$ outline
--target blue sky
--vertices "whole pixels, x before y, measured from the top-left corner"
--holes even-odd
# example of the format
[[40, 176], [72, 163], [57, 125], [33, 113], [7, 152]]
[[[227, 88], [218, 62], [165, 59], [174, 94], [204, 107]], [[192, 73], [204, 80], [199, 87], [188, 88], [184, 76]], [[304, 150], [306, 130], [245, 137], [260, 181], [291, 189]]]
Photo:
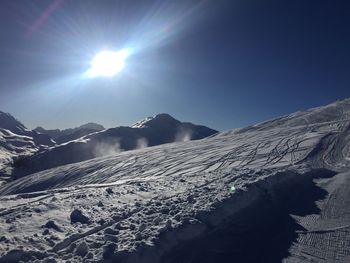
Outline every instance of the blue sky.
[[[282, 0], [154, 1], [137, 1], [41, 0], [37, 1], [8, 1], [3, 3], [0, 12], [0, 78], [0, 110], [11, 113], [29, 127], [64, 128], [77, 126], [83, 123], [93, 121], [109, 127], [132, 124], [142, 118], [164, 112], [168, 113], [181, 120], [203, 124], [220, 130], [241, 127], [295, 111], [317, 106], [350, 96], [349, 82], [350, 58], [350, 4], [346, 1], [304, 0], [286, 1]], [[132, 51], [123, 71], [113, 78], [86, 79], [82, 77], [95, 53], [104, 49], [116, 50], [129, 47]]]

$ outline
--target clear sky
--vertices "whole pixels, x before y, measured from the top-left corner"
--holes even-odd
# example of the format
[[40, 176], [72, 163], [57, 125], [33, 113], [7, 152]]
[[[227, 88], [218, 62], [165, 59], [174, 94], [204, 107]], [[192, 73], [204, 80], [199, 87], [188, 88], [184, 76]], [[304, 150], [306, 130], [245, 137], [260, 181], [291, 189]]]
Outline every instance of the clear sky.
[[[181, 120], [203, 124], [221, 130], [245, 126], [284, 114], [317, 106], [350, 96], [350, 1], [324, 0], [229, 0], [201, 1], [179, 0], [174, 1], [128, 0], [109, 1], [105, 0], [39, 0], [33, 1], [5, 0], [1, 2], [0, 17], [0, 110], [11, 113], [29, 127], [62, 128], [72, 127], [92, 121], [111, 127], [131, 124], [145, 117], [165, 112]], [[124, 69], [114, 77], [87, 79], [84, 74], [96, 52], [103, 50], [117, 50], [127, 48], [131, 52]]]

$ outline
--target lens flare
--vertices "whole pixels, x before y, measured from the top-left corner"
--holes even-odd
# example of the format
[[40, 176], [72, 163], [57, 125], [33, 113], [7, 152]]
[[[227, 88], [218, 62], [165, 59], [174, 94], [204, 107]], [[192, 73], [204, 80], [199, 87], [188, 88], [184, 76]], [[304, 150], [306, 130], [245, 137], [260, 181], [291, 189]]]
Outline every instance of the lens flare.
[[110, 77], [114, 76], [123, 70], [125, 66], [125, 62], [129, 54], [128, 50], [124, 49], [123, 50], [115, 51], [104, 50], [96, 54], [91, 63], [91, 68], [86, 72], [87, 76], [92, 78], [95, 77]]

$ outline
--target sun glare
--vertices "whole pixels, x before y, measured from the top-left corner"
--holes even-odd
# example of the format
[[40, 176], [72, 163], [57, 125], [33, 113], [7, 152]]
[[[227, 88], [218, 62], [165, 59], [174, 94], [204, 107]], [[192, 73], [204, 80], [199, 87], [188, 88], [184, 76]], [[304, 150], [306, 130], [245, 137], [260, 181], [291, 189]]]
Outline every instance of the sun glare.
[[91, 67], [86, 74], [90, 77], [111, 77], [117, 74], [122, 71], [125, 66], [125, 61], [130, 53], [127, 50], [123, 49], [124, 50], [116, 51], [110, 51], [108, 50], [102, 51], [96, 54], [91, 63]]

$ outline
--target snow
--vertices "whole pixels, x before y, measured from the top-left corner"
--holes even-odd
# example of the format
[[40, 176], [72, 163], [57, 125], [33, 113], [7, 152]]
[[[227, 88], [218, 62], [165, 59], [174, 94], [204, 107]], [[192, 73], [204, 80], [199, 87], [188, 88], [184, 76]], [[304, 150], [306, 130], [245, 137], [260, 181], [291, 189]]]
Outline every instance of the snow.
[[185, 141], [201, 139], [217, 133], [218, 132], [207, 127], [190, 123], [184, 123], [177, 120], [167, 114], [158, 114], [146, 123], [147, 125], [142, 128], [118, 127], [92, 133], [71, 141], [52, 147], [48, 150], [42, 151], [32, 156], [20, 159], [12, 173], [13, 177], [22, 177], [37, 172], [55, 167], [87, 160], [108, 155], [112, 155], [124, 151], [135, 149], [141, 149], [152, 146], [179, 141]]
[[[210, 251], [202, 248], [220, 242], [213, 230], [221, 231], [223, 226], [233, 228], [228, 222], [244, 217], [250, 223], [248, 214], [266, 207], [277, 213], [283, 210], [272, 208], [294, 196], [293, 200], [285, 204], [287, 221], [292, 218], [302, 227], [294, 231], [295, 239], [287, 248], [288, 252], [280, 258], [287, 262], [314, 262], [321, 256], [322, 260], [346, 262], [350, 256], [350, 237], [349, 233], [350, 211], [349, 151], [350, 121], [350, 99], [285, 116], [246, 128], [230, 131], [196, 141], [174, 143], [125, 152], [46, 170], [16, 180], [0, 187], [0, 256], [4, 262], [47, 260], [82, 262], [118, 261], [125, 262], [176, 262], [173, 255], [184, 255], [186, 261], [192, 247], [195, 252], [195, 243], [201, 240], [201, 253], [208, 256], [208, 261], [197, 260], [192, 262], [209, 262]], [[87, 223], [71, 223], [71, 213], [76, 209], [89, 219]], [[312, 205], [312, 209], [305, 204], [308, 200]], [[266, 212], [258, 215], [268, 217]]]
[[151, 120], [153, 120], [153, 117], [146, 117], [146, 118], [142, 120], [137, 122], [130, 127], [135, 128], [142, 128], [146, 127], [147, 123]]
[[0, 185], [8, 179], [11, 172], [11, 165], [14, 159], [20, 156], [27, 156], [32, 154], [38, 150], [38, 148], [35, 144], [32, 137], [20, 135], [14, 133], [9, 130], [0, 128]]
[[25, 126], [9, 114], [0, 111], [0, 185], [1, 185], [12, 179], [13, 163], [20, 158], [31, 155], [39, 150], [46, 149], [54, 144], [54, 143], [48, 136], [37, 133], [33, 131], [28, 130]]

